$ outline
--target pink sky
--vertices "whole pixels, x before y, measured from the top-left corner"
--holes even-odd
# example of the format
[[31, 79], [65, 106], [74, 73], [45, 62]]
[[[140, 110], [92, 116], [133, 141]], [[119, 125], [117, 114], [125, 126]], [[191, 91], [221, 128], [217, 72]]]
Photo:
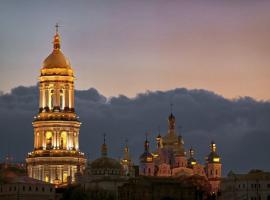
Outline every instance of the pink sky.
[[116, 1], [92, 1], [87, 3], [83, 1], [70, 2], [62, 1], [53, 2], [48, 1], [38, 2], [34, 1], [25, 3], [13, 1], [2, 3], [0, 9], [0, 90], [6, 92], [19, 85], [32, 85], [36, 84], [42, 62], [51, 50], [51, 42], [54, 31], [53, 25], [58, 21], [63, 26], [60, 30], [63, 42], [62, 47], [64, 53], [70, 60], [77, 76], [76, 89], [85, 89], [94, 87], [106, 96], [114, 96], [120, 94], [134, 97], [137, 93], [149, 90], [164, 90], [173, 89], [178, 87], [199, 88], [210, 90], [229, 98], [235, 98], [241, 96], [249, 96], [259, 99], [270, 100], [270, 1], [203, 1], [146, 1]]

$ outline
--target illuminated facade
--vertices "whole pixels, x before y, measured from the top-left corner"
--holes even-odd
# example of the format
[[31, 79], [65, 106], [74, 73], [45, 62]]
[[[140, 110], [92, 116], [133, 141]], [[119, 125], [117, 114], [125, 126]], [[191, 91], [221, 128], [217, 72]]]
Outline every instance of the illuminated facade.
[[33, 124], [34, 130], [34, 150], [28, 154], [26, 159], [28, 175], [33, 178], [44, 181], [56, 184], [56, 185], [74, 182], [75, 180], [75, 174], [84, 170], [86, 163], [86, 159], [83, 153], [79, 149], [79, 132], [81, 123], [78, 119], [78, 117], [74, 110], [74, 72], [68, 60], [61, 51], [60, 44], [60, 36], [56, 30], [53, 43], [53, 52], [44, 60], [39, 79], [39, 112], [34, 118]]
[[181, 135], [177, 135], [176, 128], [175, 130], [176, 121], [175, 116], [171, 113], [168, 118], [168, 131], [164, 137], [159, 134], [156, 138], [156, 150], [153, 152], [151, 152], [149, 146], [149, 142], [147, 138], [144, 144], [144, 151], [140, 158], [140, 166], [139, 171], [140, 175], [145, 176], [172, 177], [189, 176], [198, 175], [205, 178], [211, 185], [211, 192], [217, 193], [220, 189], [221, 169], [222, 164], [219, 156], [216, 151], [216, 145], [213, 141], [210, 146], [211, 151], [206, 160], [206, 164], [202, 165], [198, 163], [194, 156], [194, 150], [190, 148], [188, 157], [186, 154], [184, 147], [184, 142]]

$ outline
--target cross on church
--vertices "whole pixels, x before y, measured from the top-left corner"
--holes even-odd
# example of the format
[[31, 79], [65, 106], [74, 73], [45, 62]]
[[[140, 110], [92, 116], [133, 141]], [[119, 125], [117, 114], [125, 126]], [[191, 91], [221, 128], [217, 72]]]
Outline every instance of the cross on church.
[[149, 133], [147, 130], [145, 133], [146, 141], [148, 141], [148, 137]]
[[55, 26], [56, 30], [56, 33], [58, 33], [59, 27], [60, 27], [58, 23], [57, 22]]
[[104, 144], [106, 144], [106, 133], [104, 133], [103, 136]]
[[170, 110], [172, 114], [173, 107], [173, 103], [170, 103]]

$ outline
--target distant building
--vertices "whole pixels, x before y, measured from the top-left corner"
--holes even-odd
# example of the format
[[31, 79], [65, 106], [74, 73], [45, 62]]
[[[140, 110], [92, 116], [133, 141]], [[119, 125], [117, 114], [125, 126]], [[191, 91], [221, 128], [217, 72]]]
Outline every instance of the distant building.
[[118, 200], [150, 200], [154, 199], [165, 200], [202, 200], [207, 198], [211, 187], [209, 183], [206, 178], [196, 175], [191, 176], [183, 176], [175, 178], [171, 177], [164, 177], [142, 176], [131, 179], [125, 184], [119, 187], [118, 191]]
[[34, 118], [33, 124], [34, 130], [34, 148], [32, 152], [28, 153], [26, 160], [27, 166], [28, 176], [40, 180], [58, 185], [65, 184], [69, 182], [75, 182], [75, 175], [79, 169], [82, 173], [86, 164], [86, 159], [83, 153], [79, 149], [79, 134], [81, 123], [79, 120], [74, 108], [74, 72], [68, 60], [61, 51], [60, 44], [60, 36], [57, 30], [53, 42], [53, 52], [44, 60], [39, 79], [39, 112]]
[[101, 157], [96, 159], [89, 163], [80, 182], [82, 187], [86, 190], [92, 190], [109, 191], [117, 200], [118, 187], [122, 185], [127, 182], [129, 178], [134, 177], [135, 173], [130, 155], [129, 154], [129, 150], [127, 144], [124, 149], [124, 154], [123, 159], [119, 160], [108, 157], [108, 148], [105, 139], [104, 135], [104, 141], [101, 147]]
[[140, 168], [139, 172], [141, 176], [149, 176], [172, 177], [178, 177], [183, 175], [187, 176], [198, 175], [206, 178], [211, 185], [211, 193], [218, 193], [220, 187], [221, 169], [222, 166], [220, 157], [217, 153], [216, 149], [216, 145], [213, 141], [210, 146], [210, 153], [207, 157], [205, 166], [198, 163], [194, 156], [194, 150], [191, 148], [189, 151], [189, 157], [187, 157], [185, 152], [183, 139], [181, 135], [177, 135], [176, 128], [175, 129], [176, 121], [175, 116], [171, 113], [168, 118], [168, 132], [162, 137], [159, 133], [156, 139], [157, 149], [153, 152], [150, 151], [149, 142], [147, 136], [144, 145], [144, 151], [140, 158]]
[[266, 172], [259, 170], [251, 170], [249, 173], [245, 174], [235, 174], [235, 173], [231, 171], [226, 178], [223, 178], [221, 184], [221, 200], [229, 200], [227, 199], [234, 200], [270, 200], [270, 172]]
[[0, 172], [1, 176], [0, 181], [0, 199], [3, 200], [54, 200], [58, 199], [62, 196], [61, 195], [57, 196], [55, 193], [55, 189], [53, 184], [51, 184], [31, 178], [30, 178], [24, 173], [25, 171], [20, 168], [19, 168], [12, 166], [6, 168], [2, 168]]

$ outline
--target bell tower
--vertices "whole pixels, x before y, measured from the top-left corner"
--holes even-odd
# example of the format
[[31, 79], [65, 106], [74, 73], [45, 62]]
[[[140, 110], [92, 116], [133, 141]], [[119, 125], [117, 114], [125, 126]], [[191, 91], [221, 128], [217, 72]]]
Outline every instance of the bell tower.
[[53, 52], [43, 61], [43, 66], [40, 71], [39, 82], [39, 112], [34, 118], [33, 124], [34, 132], [34, 150], [28, 154], [26, 159], [28, 175], [33, 178], [52, 183], [57, 185], [67, 183], [68, 179], [75, 181], [75, 177], [74, 176], [77, 171], [78, 165], [80, 165], [80, 170], [84, 170], [86, 163], [86, 159], [83, 153], [79, 149], [79, 132], [81, 123], [79, 120], [74, 108], [74, 72], [68, 60], [61, 51], [61, 47], [60, 36], [58, 32], [58, 25], [56, 25], [56, 32], [53, 41]]
[[144, 143], [144, 152], [140, 157], [140, 163], [139, 170], [139, 174], [145, 176], [153, 176], [154, 174], [154, 163], [153, 156], [150, 152], [149, 147], [149, 142], [147, 136], [147, 132], [146, 134], [146, 139]]
[[216, 148], [216, 144], [212, 141], [210, 145], [210, 153], [207, 158], [206, 163], [206, 174], [211, 185], [213, 194], [214, 192], [216, 195], [220, 188], [221, 170], [222, 165], [220, 156], [217, 153]]

